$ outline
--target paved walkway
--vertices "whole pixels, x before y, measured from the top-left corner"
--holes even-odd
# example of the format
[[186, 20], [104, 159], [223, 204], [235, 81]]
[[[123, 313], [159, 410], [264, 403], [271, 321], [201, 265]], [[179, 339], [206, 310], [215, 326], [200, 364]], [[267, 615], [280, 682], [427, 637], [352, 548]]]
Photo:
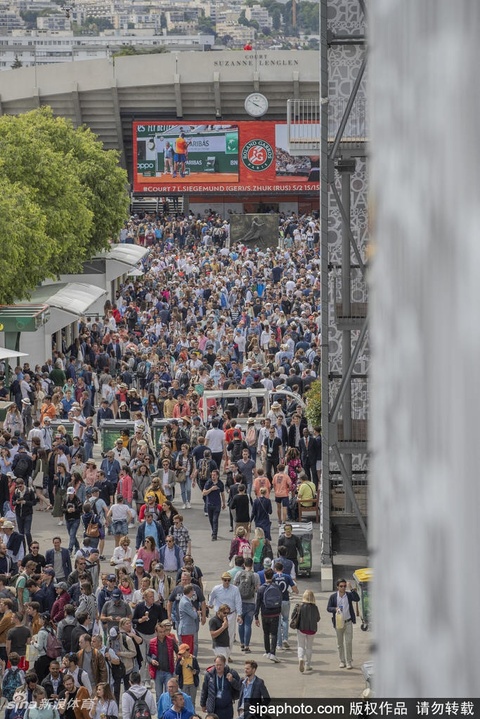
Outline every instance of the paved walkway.
[[[316, 531], [313, 544], [313, 569], [311, 578], [299, 580], [300, 596], [307, 587], [315, 591], [321, 616], [320, 630], [315, 638], [313, 658], [313, 673], [308, 675], [300, 674], [297, 661], [295, 632], [291, 632], [290, 643], [293, 650], [278, 652], [282, 663], [274, 664], [263, 656], [263, 635], [261, 629], [254, 626], [251, 645], [252, 653], [248, 656], [259, 663], [257, 674], [264, 679], [272, 697], [327, 698], [359, 697], [365, 685], [360, 667], [369, 657], [371, 633], [361, 631], [359, 623], [354, 628], [354, 667], [351, 671], [339, 669], [335, 636], [330, 617], [326, 610], [329, 593], [319, 591], [319, 564], [314, 560], [320, 553], [318, 525], [314, 525]], [[199, 489], [193, 491], [192, 509], [183, 511], [185, 522], [191, 533], [193, 555], [198, 566], [202, 569], [207, 592], [218, 583], [221, 573], [228, 568], [228, 552], [232, 535], [228, 530], [228, 511], [222, 512], [217, 543], [211, 542], [208, 518], [204, 518]], [[67, 546], [68, 539], [65, 527], [57, 527], [57, 521], [47, 513], [35, 511], [33, 533], [34, 538], [40, 541], [43, 552], [51, 546], [51, 538], [57, 534], [62, 537], [62, 545]], [[207, 625], [201, 628], [198, 659], [202, 670], [211, 665], [213, 657]], [[243, 655], [237, 643], [234, 650], [232, 666], [243, 676]], [[114, 543], [112, 537], [108, 537], [105, 546], [105, 556], [109, 559], [113, 553]], [[278, 529], [275, 521], [272, 534], [274, 546], [278, 535]], [[108, 561], [102, 563], [102, 569], [108, 569]], [[135, 530], [130, 530], [130, 536], [134, 536]]]

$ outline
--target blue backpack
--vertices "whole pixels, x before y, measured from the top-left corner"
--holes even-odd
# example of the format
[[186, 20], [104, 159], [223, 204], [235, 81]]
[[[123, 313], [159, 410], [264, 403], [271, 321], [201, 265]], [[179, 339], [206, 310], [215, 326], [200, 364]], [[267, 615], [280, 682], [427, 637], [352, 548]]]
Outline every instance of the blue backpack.
[[12, 701], [14, 695], [17, 688], [23, 685], [24, 681], [24, 673], [19, 667], [14, 667], [7, 670], [3, 678], [2, 685], [2, 689], [3, 697], [9, 701]]

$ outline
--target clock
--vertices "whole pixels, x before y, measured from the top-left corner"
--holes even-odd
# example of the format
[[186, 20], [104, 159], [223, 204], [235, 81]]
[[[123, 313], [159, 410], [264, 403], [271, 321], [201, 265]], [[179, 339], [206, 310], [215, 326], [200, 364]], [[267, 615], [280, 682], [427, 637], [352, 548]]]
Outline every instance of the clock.
[[254, 92], [247, 96], [245, 100], [244, 106], [247, 113], [253, 117], [261, 117], [267, 112], [268, 108], [268, 100], [265, 95], [258, 92]]

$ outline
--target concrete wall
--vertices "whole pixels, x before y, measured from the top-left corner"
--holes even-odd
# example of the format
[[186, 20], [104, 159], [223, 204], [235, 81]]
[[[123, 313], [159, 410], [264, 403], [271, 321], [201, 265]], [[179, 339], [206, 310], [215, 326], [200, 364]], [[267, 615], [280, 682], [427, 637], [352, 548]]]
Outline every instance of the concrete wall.
[[480, 643], [480, 617], [476, 604], [480, 591], [479, 554], [480, 538], [479, 439], [480, 296], [478, 274], [480, 266], [480, 164], [478, 155], [480, 100], [478, 89], [480, 10], [478, 3], [444, 0], [387, 0], [369, 5], [373, 30], [371, 46], [372, 198], [376, 252], [372, 274], [373, 424], [371, 447], [374, 463], [372, 500], [373, 528], [371, 536], [375, 570], [374, 617], [376, 646], [375, 684], [379, 697], [475, 697], [479, 695], [478, 650]]

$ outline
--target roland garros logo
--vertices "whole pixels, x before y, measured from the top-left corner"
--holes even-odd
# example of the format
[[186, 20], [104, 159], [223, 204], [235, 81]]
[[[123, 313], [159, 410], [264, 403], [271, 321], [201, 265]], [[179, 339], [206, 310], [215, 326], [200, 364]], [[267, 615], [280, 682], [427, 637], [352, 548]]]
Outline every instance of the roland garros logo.
[[274, 151], [270, 144], [261, 139], [252, 139], [243, 147], [241, 155], [242, 161], [249, 170], [260, 172], [266, 169], [272, 164], [274, 157]]

